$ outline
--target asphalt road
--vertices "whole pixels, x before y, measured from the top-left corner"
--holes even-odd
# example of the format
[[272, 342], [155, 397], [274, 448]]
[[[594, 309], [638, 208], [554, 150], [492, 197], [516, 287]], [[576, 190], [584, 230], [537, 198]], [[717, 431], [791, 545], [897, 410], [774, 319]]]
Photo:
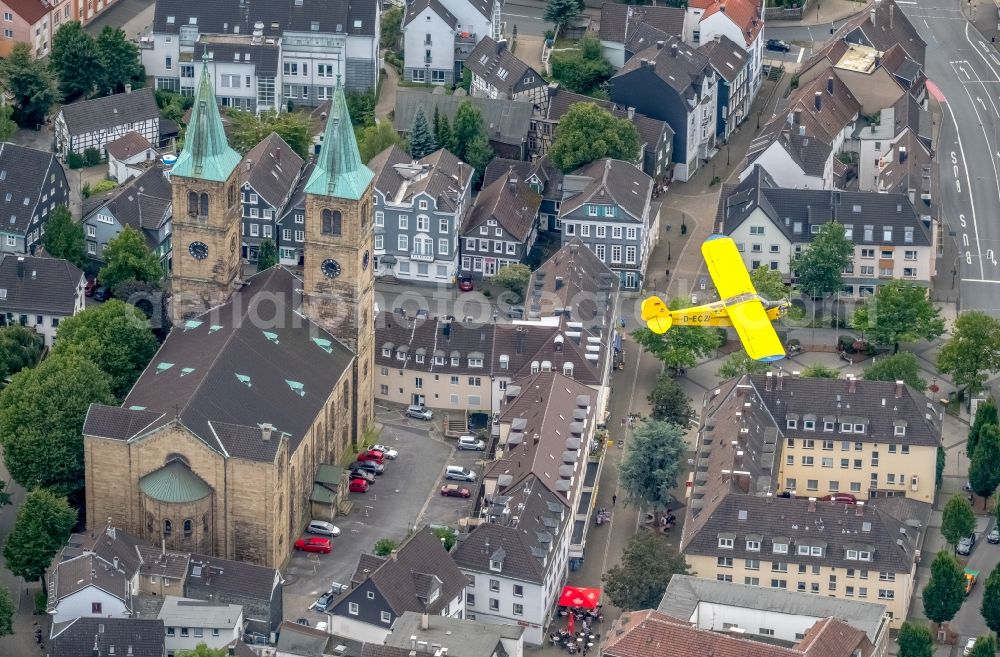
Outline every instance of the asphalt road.
[[539, 2], [506, 2], [502, 16], [508, 27], [508, 34], [515, 24], [519, 34], [530, 36], [542, 36], [546, 30], [551, 29], [552, 25], [546, 22], [543, 17], [545, 7]]

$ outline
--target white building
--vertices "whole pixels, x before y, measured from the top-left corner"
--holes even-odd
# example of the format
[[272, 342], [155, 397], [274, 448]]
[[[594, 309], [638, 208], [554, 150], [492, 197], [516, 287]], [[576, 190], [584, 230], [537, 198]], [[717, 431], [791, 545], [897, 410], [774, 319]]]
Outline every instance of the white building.
[[50, 348], [55, 341], [60, 321], [80, 313], [84, 308], [84, 290], [86, 282], [83, 272], [71, 263], [62, 259], [11, 254], [0, 254], [0, 324], [19, 324], [33, 329], [44, 338], [45, 345]]
[[108, 159], [108, 178], [121, 184], [132, 178], [137, 176], [157, 161], [158, 155], [156, 150], [145, 137], [136, 132], [130, 132], [116, 140], [107, 144], [106, 148]]
[[762, 10], [762, 3], [758, 0], [693, 0], [687, 6], [687, 17], [684, 23], [684, 41], [696, 47], [713, 39], [718, 35], [724, 35], [734, 42], [745, 47], [749, 57], [750, 74], [749, 85], [751, 103], [762, 83], [763, 37], [764, 20]]
[[152, 144], [159, 144], [159, 111], [152, 89], [146, 88], [133, 91], [126, 84], [126, 92], [64, 105], [55, 119], [54, 131], [55, 137], [55, 151], [64, 161], [69, 151], [81, 155], [88, 149], [97, 149], [103, 158], [107, 144], [116, 140], [131, 132], [136, 132]]
[[263, 38], [263, 23], [257, 22], [252, 35], [200, 34], [194, 49], [194, 64], [181, 64], [181, 92], [185, 95], [193, 95], [196, 82], [196, 75], [200, 75], [200, 63], [205, 62], [215, 86], [215, 94], [221, 106], [255, 112], [270, 111], [279, 111], [281, 107], [277, 86], [279, 64], [282, 53], [281, 38]]
[[803, 189], [833, 189], [835, 158], [831, 146], [816, 137], [805, 134], [805, 126], [794, 126], [794, 113], [788, 124], [776, 124], [752, 141], [745, 160], [745, 166], [739, 176], [741, 181], [751, 175], [758, 164], [765, 169], [779, 187]]
[[168, 595], [163, 597], [163, 603], [157, 618], [163, 623], [165, 634], [164, 646], [168, 656], [181, 651], [194, 650], [201, 642], [211, 649], [223, 648], [242, 637], [244, 622], [242, 606], [234, 604], [221, 604], [210, 601], [197, 600]]

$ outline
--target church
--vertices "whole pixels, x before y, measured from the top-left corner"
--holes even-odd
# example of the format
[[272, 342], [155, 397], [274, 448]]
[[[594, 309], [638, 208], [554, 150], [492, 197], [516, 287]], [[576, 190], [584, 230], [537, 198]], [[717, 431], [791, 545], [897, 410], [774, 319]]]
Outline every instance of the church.
[[88, 525], [91, 529], [114, 525], [158, 545], [268, 566], [281, 566], [311, 514], [311, 498], [320, 467], [339, 462], [373, 422], [374, 280], [371, 254], [373, 238], [373, 175], [360, 158], [341, 84], [336, 86], [316, 164], [306, 185], [303, 277], [277, 266], [244, 279], [241, 272], [239, 183], [240, 155], [227, 144], [208, 69], [203, 67], [184, 146], [171, 172], [174, 260], [170, 283], [173, 329], [120, 407], [93, 404], [83, 427]]

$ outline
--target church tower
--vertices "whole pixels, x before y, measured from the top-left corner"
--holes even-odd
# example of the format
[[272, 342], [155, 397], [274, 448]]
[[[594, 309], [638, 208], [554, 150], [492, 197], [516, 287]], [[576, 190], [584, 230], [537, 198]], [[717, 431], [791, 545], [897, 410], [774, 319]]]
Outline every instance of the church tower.
[[349, 115], [343, 87], [338, 76], [316, 165], [305, 187], [305, 229], [303, 290], [308, 316], [352, 349], [356, 355], [353, 398], [355, 403], [352, 441], [356, 442], [372, 421], [374, 410], [374, 270], [372, 259], [373, 237], [373, 172], [362, 162]]
[[203, 64], [183, 149], [171, 171], [172, 203], [173, 257], [171, 283], [173, 321], [177, 322], [201, 313], [228, 300], [241, 269], [240, 244], [241, 216], [238, 179], [241, 156], [229, 146], [222, 124], [207, 64]]

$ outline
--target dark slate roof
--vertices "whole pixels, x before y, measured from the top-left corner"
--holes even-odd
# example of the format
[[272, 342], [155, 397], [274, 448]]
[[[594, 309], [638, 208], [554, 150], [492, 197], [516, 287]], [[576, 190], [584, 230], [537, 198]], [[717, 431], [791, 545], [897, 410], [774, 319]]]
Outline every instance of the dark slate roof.
[[164, 577], [174, 580], [181, 580], [186, 576], [190, 558], [190, 554], [182, 552], [166, 551], [159, 547], [141, 544], [136, 547], [142, 559], [140, 570], [141, 576], [153, 576]]
[[629, 26], [629, 29], [625, 44], [625, 54], [627, 59], [636, 53], [655, 45], [661, 41], [665, 41], [669, 35], [665, 32], [647, 23], [643, 23], [633, 26]]
[[157, 164], [147, 169], [139, 176], [129, 179], [125, 184], [97, 197], [91, 197], [85, 205], [83, 222], [87, 222], [97, 213], [105, 208], [123, 226], [130, 226], [144, 234], [151, 245], [156, 247], [158, 241], [157, 230], [171, 217], [172, 195], [170, 183], [161, 165]]
[[[582, 324], [582, 328], [592, 335], [601, 335], [602, 330], [610, 331], [614, 324], [614, 298], [619, 292], [618, 276], [589, 249], [577, 236], [568, 241], [551, 257], [539, 266], [532, 274], [526, 294], [529, 303], [528, 318], [542, 317], [556, 315], [564, 315], [565, 309], [572, 309], [571, 319]], [[538, 304], [537, 312], [534, 304]]]
[[393, 145], [374, 157], [368, 164], [375, 174], [375, 189], [391, 203], [412, 203], [417, 194], [427, 194], [434, 200], [438, 211], [454, 211], [471, 179], [473, 169], [446, 149], [440, 149], [415, 161], [398, 145]]
[[745, 49], [724, 35], [720, 35], [715, 39], [706, 42], [699, 47], [700, 51], [707, 56], [715, 71], [723, 78], [729, 82], [733, 82], [741, 71], [745, 68], [749, 55]]
[[[426, 319], [404, 318], [394, 312], [381, 312], [376, 320], [375, 360], [377, 365], [399, 370], [408, 369], [445, 374], [488, 374], [492, 356], [493, 324], [464, 323], [435, 317]], [[478, 352], [484, 363], [483, 367], [473, 368], [468, 365], [470, 355]], [[450, 363], [453, 355], [459, 357], [459, 363], [456, 367]], [[435, 364], [435, 356], [444, 357], [444, 365]], [[416, 362], [416, 357], [423, 355], [423, 363]], [[390, 349], [390, 356], [384, 356], [384, 349]], [[398, 355], [403, 355], [406, 360], [399, 360]]]
[[234, 25], [241, 24], [241, 33], [249, 33], [244, 22], [238, 19], [242, 14], [240, 0], [215, 0], [209, 3], [202, 0], [164, 0], [155, 4], [154, 18], [152, 28], [154, 33], [167, 33], [178, 34], [180, 26], [191, 25], [190, 19], [195, 17], [198, 30], [205, 33], [232, 33]]
[[490, 140], [507, 144], [520, 145], [527, 139], [533, 109], [531, 103], [501, 99], [492, 99], [435, 93], [421, 89], [401, 87], [397, 90], [393, 122], [394, 129], [398, 132], [408, 133], [412, 127], [417, 108], [423, 108], [426, 115], [432, 117], [436, 107], [441, 115], [453, 120], [459, 106], [466, 101], [473, 103], [480, 111]]
[[586, 183], [580, 192], [565, 192], [560, 211], [560, 216], [565, 216], [588, 202], [606, 204], [613, 203], [619, 206], [635, 220], [641, 222], [648, 213], [652, 191], [653, 180], [640, 169], [629, 163], [604, 157], [578, 169], [569, 175], [584, 179]]
[[479, 226], [492, 219], [515, 239], [523, 242], [527, 240], [535, 224], [542, 198], [521, 177], [511, 173], [511, 176], [499, 178], [480, 192], [461, 230], [462, 235], [474, 236], [473, 230], [477, 236]]
[[241, 167], [240, 178], [241, 184], [249, 184], [251, 188], [280, 214], [293, 190], [304, 161], [277, 133], [272, 132], [245, 155]]
[[185, 593], [187, 597], [200, 597], [198, 592], [189, 590], [193, 586], [203, 586], [221, 594], [242, 597], [260, 601], [269, 601], [278, 582], [278, 573], [275, 568], [257, 565], [239, 561], [228, 560], [217, 557], [193, 553], [189, 555]]
[[429, 8], [441, 18], [453, 30], [457, 23], [457, 18], [443, 6], [439, 0], [416, 0], [407, 6], [406, 15], [404, 19], [404, 25], [408, 25], [425, 9]]
[[106, 147], [108, 154], [119, 160], [124, 160], [153, 147], [146, 138], [136, 132], [129, 132], [112, 142], [108, 143]]
[[322, 657], [327, 654], [327, 647], [334, 637], [326, 631], [299, 624], [289, 620], [284, 620], [278, 628], [278, 641], [275, 648], [284, 655], [292, 655], [304, 657]]
[[486, 35], [478, 43], [466, 60], [465, 65], [473, 74], [484, 79], [491, 85], [509, 94], [527, 73], [533, 73], [538, 86], [546, 83], [540, 74], [514, 55], [507, 46], [506, 42], [498, 42]]
[[[0, 229], [6, 232], [25, 234], [28, 230], [31, 220], [38, 209], [40, 198], [52, 186], [47, 177], [57, 168], [62, 169], [53, 153], [29, 148], [6, 142], [0, 142]], [[57, 188], [59, 180], [55, 180]]]
[[506, 177], [511, 168], [519, 176], [531, 184], [535, 178], [542, 186], [542, 198], [546, 200], [559, 201], [562, 197], [563, 172], [552, 163], [550, 158], [546, 155], [533, 162], [503, 158], [494, 158], [488, 165], [484, 174], [482, 186], [487, 187], [501, 177]]
[[290, 195], [284, 211], [279, 216], [277, 223], [284, 226], [286, 220], [297, 211], [304, 214], [305, 194], [305, 187], [308, 182], [315, 167], [315, 163], [310, 159], [305, 164], [295, 186]]
[[119, 440], [127, 440], [144, 432], [147, 428], [159, 425], [159, 421], [166, 416], [163, 412], [155, 411], [136, 410], [125, 408], [99, 405], [90, 405], [83, 428], [83, 434]]
[[123, 655], [133, 654], [137, 657], [159, 657], [165, 653], [164, 642], [165, 633], [162, 621], [153, 619], [81, 617], [53, 629], [51, 640], [51, 657], [93, 657], [96, 648], [100, 655]]
[[838, 39], [842, 38], [849, 42], [870, 46], [882, 51], [887, 51], [897, 44], [906, 50], [908, 57], [923, 66], [925, 62], [926, 44], [912, 24], [907, 18], [901, 8], [897, 6], [895, 0], [883, 0], [873, 6], [873, 11], [862, 12], [842, 25], [833, 38]]
[[276, 75], [278, 71], [280, 52], [280, 47], [275, 43], [253, 43], [253, 37], [249, 34], [240, 35], [228, 34], [224, 35], [212, 34], [201, 34], [194, 48], [194, 61], [201, 61], [203, 55], [207, 52], [212, 60], [219, 64], [231, 63], [254, 64], [257, 75]]
[[[678, 38], [671, 36], [665, 42], [662, 48], [658, 44], [638, 53], [626, 62], [624, 66], [612, 76], [612, 85], [623, 83], [627, 75], [643, 66], [652, 67], [657, 77], [670, 87], [683, 98], [690, 100], [699, 97], [701, 82], [707, 76], [714, 76], [714, 70], [706, 55], [686, 44]], [[673, 46], [678, 47], [674, 56]]]
[[[227, 304], [175, 327], [123, 403], [124, 408], [136, 406], [165, 413], [161, 423], [177, 416], [180, 422], [218, 453], [270, 460], [276, 448], [270, 445], [283, 437], [289, 440], [289, 453], [293, 452], [342, 375], [355, 358], [348, 348], [298, 313], [300, 301], [295, 290], [302, 282], [280, 266], [252, 276]], [[240, 433], [219, 435], [216, 427], [228, 424], [248, 428]], [[274, 425], [273, 435], [265, 441], [258, 429], [264, 424]], [[99, 406], [89, 414], [102, 419], [108, 412]], [[118, 429], [123, 420], [98, 424]], [[251, 317], [275, 318], [269, 322], [251, 321]], [[85, 431], [99, 426], [88, 422]], [[101, 436], [118, 439], [119, 435]]]
[[[726, 187], [720, 196], [716, 228], [729, 235], [759, 206], [775, 225], [791, 242], [800, 243], [812, 241], [811, 226], [825, 224], [831, 221], [853, 226], [852, 241], [857, 245], [876, 245], [887, 244], [882, 238], [882, 226], [893, 227], [891, 244], [901, 247], [910, 246], [928, 246], [932, 243], [929, 229], [921, 219], [905, 193], [886, 193], [851, 191], [796, 189], [778, 188], [761, 166], [756, 165], [753, 172], [735, 187]], [[874, 225], [874, 240], [864, 241], [864, 225]], [[913, 228], [913, 242], [906, 243], [904, 228]], [[800, 223], [801, 231], [795, 232], [795, 222]]]
[[[240, 0], [214, 0], [210, 3], [199, 0], [163, 0], [156, 5], [153, 26], [154, 33], [178, 33], [181, 26], [191, 25], [190, 19], [195, 18], [199, 33], [214, 34], [224, 33], [233, 34], [237, 26], [240, 34], [251, 34], [255, 23], [259, 21], [264, 22], [264, 34], [269, 37], [280, 36], [284, 31], [311, 32], [312, 21], [319, 22], [319, 33], [345, 33], [353, 35], [375, 35], [376, 0], [304, 0], [301, 5], [285, 0], [256, 0], [245, 8]], [[355, 27], [355, 21], [361, 21], [360, 26]], [[172, 16], [173, 22], [166, 20]]]
[[22, 312], [70, 316], [74, 314], [78, 292], [83, 283], [84, 273], [79, 269], [64, 259], [0, 253], [0, 311], [13, 313]]
[[686, 12], [682, 7], [641, 6], [604, 2], [601, 8], [599, 39], [606, 41], [624, 43], [632, 37], [634, 31], [640, 30], [642, 26], [649, 26], [669, 36], [681, 36]]
[[[832, 152], [831, 145], [819, 138], [805, 134], [796, 127], [780, 128], [782, 129], [766, 131], [760, 136], [752, 141], [747, 153], [744, 167], [751, 164], [773, 144], [777, 143], [783, 148], [806, 175], [822, 177], [825, 171], [825, 166]], [[773, 121], [782, 122], [782, 117], [776, 117]]]
[[353, 587], [363, 582], [384, 562], [386, 558], [367, 553], [362, 553], [359, 558], [358, 564], [352, 577], [351, 582]]
[[129, 92], [80, 101], [62, 107], [61, 111], [70, 135], [81, 135], [123, 124], [140, 122], [160, 117], [152, 88], [143, 88]]

